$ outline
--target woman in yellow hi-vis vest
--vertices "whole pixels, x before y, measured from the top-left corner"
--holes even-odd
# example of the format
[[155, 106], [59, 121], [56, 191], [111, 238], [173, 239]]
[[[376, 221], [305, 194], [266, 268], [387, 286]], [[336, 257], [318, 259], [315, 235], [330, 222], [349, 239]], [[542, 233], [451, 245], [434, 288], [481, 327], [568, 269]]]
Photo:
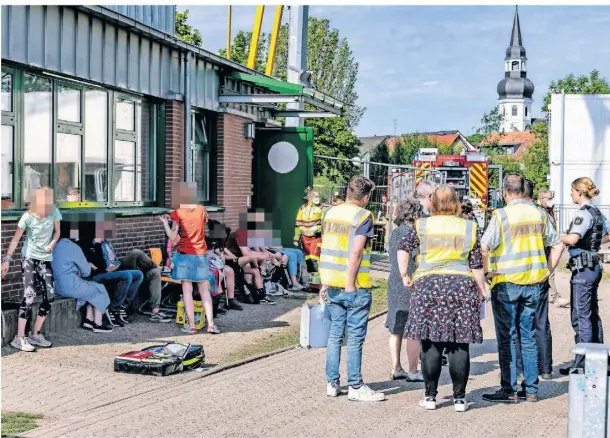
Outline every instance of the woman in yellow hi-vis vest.
[[[459, 217], [461, 210], [459, 199], [455, 191], [450, 186], [440, 186], [432, 196], [431, 217], [419, 219], [416, 223], [416, 229], [408, 229], [399, 247], [402, 251], [410, 252], [419, 248], [420, 253], [417, 257], [417, 268], [413, 276], [409, 315], [405, 331], [406, 338], [421, 341], [422, 359], [422, 372], [425, 384], [425, 394], [419, 405], [428, 410], [436, 409], [437, 388], [442, 366], [442, 353], [446, 348], [453, 385], [453, 396], [455, 411], [464, 412], [468, 406], [465, 397], [470, 367], [469, 344], [482, 342], [482, 331], [480, 323], [480, 304], [484, 296], [485, 284], [482, 257], [476, 223]], [[411, 279], [407, 278], [406, 283], [410, 285]]]
[[305, 256], [305, 261], [309, 277], [309, 287], [315, 289], [319, 289], [320, 285], [320, 278], [318, 268], [320, 255], [321, 235], [321, 221], [324, 210], [324, 208], [321, 204], [320, 196], [318, 192], [308, 187], [306, 197], [308, 202], [300, 208], [297, 214], [294, 239], [294, 245], [297, 247], [301, 246]]

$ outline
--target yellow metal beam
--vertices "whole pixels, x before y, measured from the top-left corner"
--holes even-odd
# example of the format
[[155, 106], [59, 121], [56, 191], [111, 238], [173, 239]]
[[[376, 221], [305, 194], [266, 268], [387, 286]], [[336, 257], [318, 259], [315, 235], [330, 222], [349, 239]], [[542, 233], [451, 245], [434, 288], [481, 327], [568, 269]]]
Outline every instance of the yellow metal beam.
[[228, 9], [228, 21], [227, 42], [227, 50], [226, 55], [227, 53], [227, 59], [231, 60], [231, 34], [232, 14], [232, 8], [229, 4]]
[[265, 73], [266, 75], [271, 76], [273, 72], [275, 58], [276, 56], [277, 44], [280, 30], [283, 11], [283, 5], [276, 6], [276, 7], [273, 25], [269, 50]]
[[251, 69], [255, 69], [256, 65], [256, 61], [258, 45], [260, 36], [265, 6], [261, 5], [257, 7], [254, 25], [251, 40], [248, 60], [247, 67]]

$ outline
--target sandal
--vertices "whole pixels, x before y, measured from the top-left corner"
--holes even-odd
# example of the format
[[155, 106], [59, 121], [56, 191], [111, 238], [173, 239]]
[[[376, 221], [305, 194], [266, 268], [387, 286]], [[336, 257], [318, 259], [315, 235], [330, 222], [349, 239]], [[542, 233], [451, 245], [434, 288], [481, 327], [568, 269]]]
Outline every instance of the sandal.
[[213, 334], [219, 334], [221, 333], [219, 329], [218, 329], [216, 325], [212, 325], [214, 326], [208, 326], [207, 331], [208, 333]]

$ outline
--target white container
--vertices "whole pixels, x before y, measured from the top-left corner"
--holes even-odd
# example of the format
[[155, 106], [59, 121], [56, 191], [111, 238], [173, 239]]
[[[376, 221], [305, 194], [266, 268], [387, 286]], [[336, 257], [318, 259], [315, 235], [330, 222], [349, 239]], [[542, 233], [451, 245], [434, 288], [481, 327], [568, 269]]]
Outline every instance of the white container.
[[327, 305], [321, 303], [319, 304], [304, 304], [301, 309], [300, 344], [303, 348], [326, 348], [329, 336], [331, 322], [329, 310]]

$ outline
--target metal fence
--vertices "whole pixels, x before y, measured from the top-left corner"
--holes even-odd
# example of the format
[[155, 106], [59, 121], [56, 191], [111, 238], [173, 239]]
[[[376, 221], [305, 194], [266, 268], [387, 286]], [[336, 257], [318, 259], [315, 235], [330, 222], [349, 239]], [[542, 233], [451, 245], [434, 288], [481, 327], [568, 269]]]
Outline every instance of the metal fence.
[[[577, 212], [581, 207], [578, 205], [559, 205], [555, 207], [555, 214], [559, 224], [559, 232], [567, 232], [568, 229]], [[610, 218], [610, 205], [596, 205], [596, 206], [606, 218]]]
[[394, 226], [395, 210], [399, 202], [414, 197], [417, 183], [421, 180], [432, 180], [437, 183], [443, 183], [442, 174], [434, 170], [424, 170], [411, 166], [395, 165], [317, 155], [314, 155], [314, 168], [318, 176], [314, 177], [314, 187], [321, 195], [322, 202], [329, 205], [336, 201], [345, 201], [348, 180], [355, 175], [361, 175], [370, 179], [376, 184], [367, 207], [374, 215], [375, 238], [373, 244], [373, 251], [387, 254], [387, 243]]

